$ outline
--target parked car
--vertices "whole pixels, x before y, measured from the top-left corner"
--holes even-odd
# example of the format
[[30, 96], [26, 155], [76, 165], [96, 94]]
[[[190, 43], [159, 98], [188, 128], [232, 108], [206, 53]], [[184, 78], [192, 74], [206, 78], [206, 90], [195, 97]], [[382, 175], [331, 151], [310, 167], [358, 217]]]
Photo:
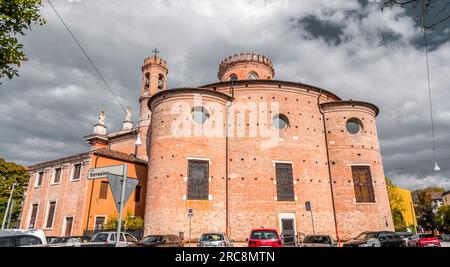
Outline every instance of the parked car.
[[397, 234], [402, 240], [402, 246], [407, 247], [417, 247], [418, 245], [418, 239], [417, 235], [411, 232], [398, 232]]
[[276, 229], [271, 229], [261, 228], [259, 229], [252, 229], [251, 232], [250, 237], [247, 239], [248, 243], [248, 247], [282, 247], [282, 241]]
[[330, 235], [307, 235], [303, 240], [301, 244], [302, 247], [335, 247], [338, 245], [337, 244]]
[[441, 245], [440, 240], [432, 234], [419, 234], [418, 237], [418, 246], [421, 247], [440, 247]]
[[4, 230], [0, 230], [0, 247], [16, 247], [35, 246], [46, 245], [47, 243], [45, 235], [42, 230], [28, 229], [8, 229]]
[[183, 241], [179, 236], [175, 235], [148, 235], [138, 242], [134, 243], [128, 245], [128, 247], [182, 247], [184, 246]]
[[[114, 244], [116, 244], [116, 239], [117, 233], [115, 232], [109, 231], [111, 232], [99, 232], [95, 234], [94, 235], [89, 242], [93, 243]], [[126, 246], [139, 241], [132, 235], [127, 233], [126, 233], [121, 232], [121, 235], [118, 246]], [[93, 246], [96, 244], [92, 244]]]
[[232, 240], [230, 240], [226, 234], [222, 232], [212, 232], [214, 233], [209, 233], [201, 234], [203, 235], [199, 238], [197, 246], [200, 247], [230, 247], [234, 246]]
[[51, 244], [76, 244], [89, 242], [91, 240], [87, 237], [81, 236], [69, 236], [67, 237], [55, 237], [49, 240], [48, 238], [47, 240], [48, 242], [46, 243]]
[[359, 235], [353, 239], [343, 244], [344, 247], [399, 247], [403, 245], [402, 240], [395, 232], [384, 231], [364, 232]]

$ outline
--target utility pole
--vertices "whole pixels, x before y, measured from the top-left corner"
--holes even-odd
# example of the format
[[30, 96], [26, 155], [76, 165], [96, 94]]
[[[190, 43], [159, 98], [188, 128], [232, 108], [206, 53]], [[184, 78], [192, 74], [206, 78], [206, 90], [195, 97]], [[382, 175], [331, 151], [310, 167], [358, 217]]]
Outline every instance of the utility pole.
[[14, 199], [12, 199], [10, 207], [10, 211], [8, 215], [8, 219], [6, 228], [9, 229], [10, 229], [11, 218], [12, 216], [14, 204]]
[[2, 225], [1, 229], [5, 229], [6, 219], [7, 221], [8, 212], [10, 208], [12, 199], [12, 197], [16, 184], [17, 183], [13, 183], [10, 194], [7, 204], [6, 210], [4, 216], [2, 223]]
[[121, 234], [122, 220], [122, 216], [124, 204], [125, 192], [126, 185], [127, 173], [128, 165], [126, 164], [124, 164], [123, 175], [122, 183], [121, 194], [119, 210], [118, 226], [117, 231], [116, 247], [120, 246], [119, 245]]

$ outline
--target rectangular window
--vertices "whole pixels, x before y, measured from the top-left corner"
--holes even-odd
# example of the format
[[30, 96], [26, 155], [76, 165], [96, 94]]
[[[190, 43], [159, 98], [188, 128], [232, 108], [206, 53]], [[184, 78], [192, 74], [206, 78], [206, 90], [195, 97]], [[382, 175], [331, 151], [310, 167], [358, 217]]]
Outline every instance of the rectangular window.
[[38, 173], [37, 176], [36, 187], [42, 186], [44, 174], [44, 172], [42, 171]]
[[37, 216], [38, 208], [38, 204], [32, 204], [31, 209], [31, 213], [30, 217], [29, 226], [28, 228], [30, 229], [34, 229], [35, 227]]
[[277, 197], [278, 202], [279, 201], [295, 201], [295, 198], [293, 181], [292, 164], [288, 163], [277, 163], [275, 164], [276, 172]]
[[369, 166], [352, 166], [352, 172], [353, 180], [355, 195], [356, 202], [375, 202], [374, 190], [372, 182], [371, 174]]
[[61, 173], [62, 169], [60, 168], [56, 168], [54, 171], [54, 175], [53, 182], [51, 183], [56, 184], [60, 183], [61, 177]]
[[194, 200], [208, 200], [209, 192], [209, 161], [205, 160], [188, 160], [188, 181], [187, 185], [188, 189], [187, 195], [187, 199]]
[[55, 211], [56, 205], [56, 201], [50, 201], [48, 205], [47, 216], [47, 218], [45, 226], [47, 228], [51, 228], [53, 227], [53, 223]]
[[102, 181], [100, 187], [99, 198], [102, 199], [107, 199], [107, 196], [109, 184], [107, 181]]
[[75, 164], [73, 168], [72, 182], [73, 181], [80, 180], [81, 172], [81, 163], [77, 164]]
[[136, 186], [135, 193], [135, 202], [139, 203], [140, 202], [141, 194], [141, 186]]
[[104, 226], [106, 219], [106, 217], [102, 216], [97, 216], [95, 219], [95, 230], [103, 230], [103, 226]]

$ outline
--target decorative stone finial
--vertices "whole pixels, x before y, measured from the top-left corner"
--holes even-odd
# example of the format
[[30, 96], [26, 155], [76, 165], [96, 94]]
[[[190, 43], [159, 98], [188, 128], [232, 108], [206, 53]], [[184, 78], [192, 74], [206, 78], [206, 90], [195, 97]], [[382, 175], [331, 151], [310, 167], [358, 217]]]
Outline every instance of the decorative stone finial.
[[125, 120], [123, 122], [123, 130], [130, 130], [134, 127], [133, 126], [131, 119], [131, 108], [129, 107], [127, 107], [126, 112]]
[[104, 111], [101, 111], [98, 118], [98, 123], [94, 125], [94, 133], [96, 134], [100, 134], [105, 135], [106, 133], [106, 127], [105, 123], [106, 119], [106, 115]]

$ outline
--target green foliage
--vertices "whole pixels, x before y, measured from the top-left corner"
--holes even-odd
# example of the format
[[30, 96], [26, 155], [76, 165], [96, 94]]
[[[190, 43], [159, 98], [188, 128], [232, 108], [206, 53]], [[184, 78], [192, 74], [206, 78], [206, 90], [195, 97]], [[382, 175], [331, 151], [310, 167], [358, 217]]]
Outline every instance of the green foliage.
[[439, 208], [437, 212], [436, 211], [435, 220], [436, 224], [441, 231], [446, 231], [444, 232], [450, 233], [450, 205], [445, 205], [440, 207]]
[[132, 230], [137, 230], [142, 229], [143, 225], [143, 220], [141, 217], [137, 217], [132, 214], [129, 212], [127, 212], [127, 215], [125, 221], [125, 229]]
[[26, 61], [27, 57], [23, 51], [23, 45], [17, 40], [17, 35], [25, 35], [25, 30], [30, 30], [32, 24], [38, 24], [42, 25], [47, 22], [39, 15], [39, 9], [42, 5], [42, 0], [0, 0], [0, 63], [0, 79], [6, 76], [11, 80], [14, 76], [18, 76], [18, 71], [16, 67], [19, 67], [22, 61]]
[[11, 225], [17, 222], [21, 211], [21, 206], [28, 183], [29, 178], [29, 174], [26, 168], [13, 162], [6, 162], [4, 159], [0, 158], [0, 222], [2, 222], [5, 213], [8, 200], [11, 191], [10, 191], [13, 184], [16, 183], [16, 186], [13, 195], [14, 204], [11, 217]]
[[431, 187], [420, 190], [416, 190], [414, 193], [416, 197], [416, 213], [418, 217], [418, 223], [423, 227], [428, 230], [434, 230], [437, 226], [435, 219], [435, 214], [433, 210], [431, 195], [432, 192], [439, 192], [441, 193], [445, 191], [444, 188], [436, 187]]
[[404, 231], [406, 228], [405, 222], [402, 214], [405, 210], [406, 204], [401, 194], [398, 189], [398, 188], [393, 182], [391, 179], [386, 177], [385, 179], [389, 198], [391, 211], [393, 219], [395, 231]]
[[[125, 220], [122, 221], [122, 228], [128, 230], [137, 230], [142, 229], [143, 225], [143, 219], [140, 217], [134, 216], [134, 214], [129, 211], [127, 211], [127, 216], [126, 214]], [[117, 229], [118, 223], [118, 217], [116, 214], [108, 216], [108, 219], [104, 226], [105, 231], [106, 230], [113, 230]]]

